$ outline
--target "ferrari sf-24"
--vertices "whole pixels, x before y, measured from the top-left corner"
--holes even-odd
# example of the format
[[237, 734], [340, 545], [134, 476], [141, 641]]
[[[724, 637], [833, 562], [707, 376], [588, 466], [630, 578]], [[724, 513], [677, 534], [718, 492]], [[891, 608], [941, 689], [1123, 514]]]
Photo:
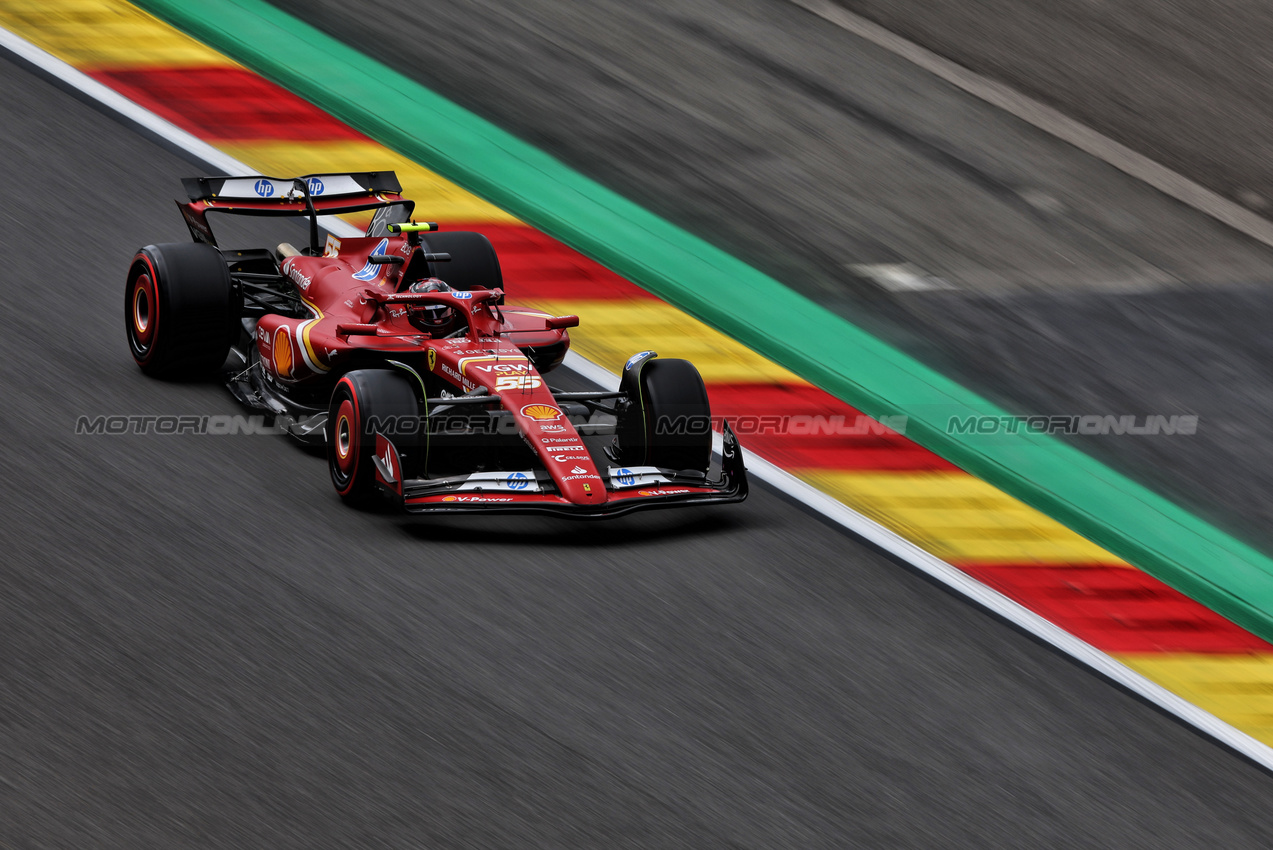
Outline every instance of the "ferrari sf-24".
[[[169, 379], [221, 378], [241, 404], [286, 423], [286, 431], [301, 442], [325, 447], [332, 485], [350, 503], [389, 502], [408, 512], [542, 512], [584, 518], [610, 517], [640, 509], [741, 502], [748, 490], [741, 450], [728, 424], [723, 424], [720, 460], [714, 462], [710, 403], [701, 376], [689, 362], [642, 351], [626, 361], [617, 392], [555, 390], [547, 378], [562, 362], [579, 319], [507, 304], [499, 260], [488, 238], [478, 232], [448, 231], [412, 218], [414, 209], [392, 171], [281, 178], [258, 176], [188, 178], [183, 183], [188, 199], [177, 204], [194, 241], [149, 245], [137, 251], [127, 274], [125, 322], [131, 355], [146, 375]], [[287, 242], [271, 248], [220, 248], [207, 221], [210, 213], [303, 218], [309, 242], [302, 250]], [[372, 213], [364, 237], [320, 239], [319, 215]]]

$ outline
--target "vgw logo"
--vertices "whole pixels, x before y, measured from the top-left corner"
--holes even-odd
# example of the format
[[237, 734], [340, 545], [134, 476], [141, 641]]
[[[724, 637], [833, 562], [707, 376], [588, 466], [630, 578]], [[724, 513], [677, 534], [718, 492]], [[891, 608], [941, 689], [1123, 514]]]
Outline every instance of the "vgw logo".
[[255, 182], [254, 187], [255, 192], [260, 196], [266, 198], [271, 197], [274, 193], [274, 186], [269, 180], [261, 179]]
[[310, 177], [307, 181], [308, 190], [310, 194], [315, 196], [323, 194], [325, 188], [322, 180], [316, 177]]

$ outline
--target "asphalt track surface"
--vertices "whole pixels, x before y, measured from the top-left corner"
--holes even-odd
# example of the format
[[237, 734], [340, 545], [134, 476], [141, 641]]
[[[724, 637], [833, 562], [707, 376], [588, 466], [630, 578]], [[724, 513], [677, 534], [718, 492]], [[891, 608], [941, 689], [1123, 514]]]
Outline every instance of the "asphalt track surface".
[[0, 138], [5, 333], [1, 345], [6, 499], [0, 525], [0, 847], [360, 846], [967, 846], [1268, 847], [1273, 836], [1266, 809], [1273, 778], [762, 488], [737, 509], [657, 514], [592, 525], [530, 519], [424, 521], [347, 510], [330, 490], [323, 461], [274, 436], [75, 436], [79, 415], [238, 414], [229, 393], [213, 385], [154, 383], [131, 364], [121, 325], [122, 276], [137, 245], [186, 238], [171, 200], [195, 166], [21, 67], [0, 60], [0, 113], [12, 117]]
[[[1273, 352], [1266, 329], [1273, 324], [1273, 252], [783, 0], [599, 0], [581, 8], [548, 0], [463, 0], [413, 12], [390, 0], [272, 0], [561, 158], [583, 172], [759, 267], [1018, 413], [1032, 415], [1197, 414], [1199, 433], [1187, 438], [1076, 437], [1077, 445], [1266, 551], [1273, 548]], [[857, 0], [846, 4], [981, 72], [1010, 83], [1233, 198], [1269, 197], [1269, 102], [1263, 58], [1273, 17], [1260, 3], [1123, 4], [982, 2], [933, 5], [905, 0]], [[891, 293], [851, 267], [904, 262], [948, 282], [952, 290]]]
[[1007, 0], [933, 4], [907, 0], [840, 0], [841, 4], [982, 73], [1001, 79], [1221, 193], [1260, 212], [1273, 211], [1273, 164], [1268, 153], [1273, 131], [1273, 80], [1269, 79], [1267, 45], [1273, 37], [1273, 8], [1252, 0], [1124, 0], [1118, 3], [1094, 3], [1089, 0], [1053, 0], [1023, 3]]

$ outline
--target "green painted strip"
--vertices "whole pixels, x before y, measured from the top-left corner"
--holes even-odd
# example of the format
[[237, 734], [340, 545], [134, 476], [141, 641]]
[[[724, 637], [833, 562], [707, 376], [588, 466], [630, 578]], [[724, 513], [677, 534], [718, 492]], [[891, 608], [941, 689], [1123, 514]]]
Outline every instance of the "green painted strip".
[[139, 5], [310, 101], [390, 147], [484, 197], [851, 404], [875, 415], [908, 415], [907, 436], [1048, 515], [1265, 638], [1273, 641], [1273, 560], [1067, 445], [1036, 433], [991, 439], [947, 432], [950, 418], [1007, 413], [745, 264], [663, 220], [389, 68], [259, 0], [133, 0]]

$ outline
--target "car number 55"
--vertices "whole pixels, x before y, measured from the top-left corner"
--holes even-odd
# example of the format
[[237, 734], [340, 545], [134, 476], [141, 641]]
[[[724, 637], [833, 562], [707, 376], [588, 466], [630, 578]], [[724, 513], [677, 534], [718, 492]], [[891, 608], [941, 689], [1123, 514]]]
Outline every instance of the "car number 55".
[[495, 391], [523, 389], [534, 389], [542, 386], [542, 381], [539, 376], [529, 375], [508, 375], [498, 377], [495, 386]]

